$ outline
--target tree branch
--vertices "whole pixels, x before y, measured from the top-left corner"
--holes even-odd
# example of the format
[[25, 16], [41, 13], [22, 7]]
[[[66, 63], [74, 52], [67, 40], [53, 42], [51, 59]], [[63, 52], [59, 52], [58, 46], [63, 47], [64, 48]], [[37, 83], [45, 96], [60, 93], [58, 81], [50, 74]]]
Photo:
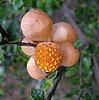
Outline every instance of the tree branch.
[[64, 68], [66, 68], [62, 66], [59, 70], [56, 77], [57, 79], [55, 82], [55, 83], [52, 89], [49, 94], [45, 100], [51, 100], [51, 99], [55, 92], [59, 82], [60, 81], [63, 74]]
[[77, 100], [81, 100], [81, 96], [83, 95], [84, 89], [81, 89], [79, 96]]
[[85, 49], [85, 48], [91, 44], [91, 41], [87, 41], [83, 43], [81, 47], [77, 48], [81, 51]]
[[2, 26], [1, 24], [0, 26], [0, 33], [1, 33], [3, 37], [1, 41], [0, 45], [4, 45], [9, 44], [10, 45], [14, 44], [18, 46], [31, 46], [36, 47], [38, 45], [28, 42], [29, 43], [19, 42], [10, 42], [6, 40], [4, 40], [4, 36], [8, 37], [9, 35], [9, 34]]
[[94, 63], [93, 68], [94, 74], [97, 85], [97, 89], [99, 90], [99, 66], [96, 58], [95, 55], [92, 55], [93, 65]]
[[11, 43], [13, 42], [9, 42], [5, 40], [1, 42], [0, 45], [9, 45], [7, 44], [11, 45], [24, 46], [31, 46], [36, 47], [38, 45], [28, 42], [29, 43], [21, 42], [15, 42]]

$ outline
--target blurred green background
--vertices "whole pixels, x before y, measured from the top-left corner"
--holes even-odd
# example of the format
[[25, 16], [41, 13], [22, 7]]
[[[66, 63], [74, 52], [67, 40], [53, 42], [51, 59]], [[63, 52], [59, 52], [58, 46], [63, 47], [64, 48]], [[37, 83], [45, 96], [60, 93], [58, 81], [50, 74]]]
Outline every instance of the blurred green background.
[[[99, 59], [99, 0], [0, 0], [0, 23], [4, 28], [6, 30], [11, 34], [10, 36], [5, 38], [10, 42], [21, 41], [23, 37], [21, 33], [22, 33], [20, 27], [20, 21], [23, 15], [30, 9], [35, 8], [39, 8], [51, 16], [54, 21], [53, 17], [59, 9], [61, 9], [65, 2], [69, 2], [70, 4], [69, 5], [71, 10], [74, 14], [76, 18], [76, 22], [78, 26], [82, 29], [83, 32], [87, 37], [89, 39], [92, 41], [92, 44], [87, 47], [89, 48], [84, 49], [81, 53], [81, 58], [79, 62], [73, 67], [69, 68], [67, 68], [65, 74], [62, 78], [61, 82], [60, 82], [55, 94], [53, 97], [53, 100], [77, 100], [78, 97], [81, 91], [81, 89], [84, 89], [84, 92], [81, 98], [81, 100], [99, 100], [99, 84], [97, 86], [97, 82], [96, 78], [98, 77], [95, 73], [98, 69], [98, 74], [99, 76], [99, 68], [95, 69], [93, 62], [94, 62], [92, 57], [94, 56], [96, 59], [98, 65]], [[48, 92], [53, 85], [54, 79], [57, 72], [52, 73], [50, 78], [44, 80], [38, 81], [31, 78], [28, 74], [26, 70], [26, 64], [29, 58], [29, 57], [24, 54], [23, 53], [19, 47], [15, 45], [5, 45], [1, 46], [0, 47], [0, 100], [33, 100], [32, 96], [30, 94], [30, 90], [31, 92], [32, 88], [39, 89], [39, 88], [43, 90], [45, 93], [45, 97], [48, 93]], [[82, 42], [79, 37], [75, 44], [76, 47], [80, 47], [82, 44]], [[68, 21], [63, 15], [62, 17], [62, 21]], [[81, 69], [82, 71], [82, 78], [80, 78], [79, 73]], [[0, 42], [3, 38], [0, 32]], [[82, 84], [81, 82], [82, 79]], [[99, 78], [98, 81], [99, 82]]]

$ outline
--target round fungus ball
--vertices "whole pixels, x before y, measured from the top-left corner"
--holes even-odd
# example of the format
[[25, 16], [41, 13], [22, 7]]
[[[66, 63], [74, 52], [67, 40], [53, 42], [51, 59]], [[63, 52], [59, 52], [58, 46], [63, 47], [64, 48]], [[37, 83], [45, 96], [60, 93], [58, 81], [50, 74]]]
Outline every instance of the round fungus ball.
[[80, 54], [78, 50], [79, 49], [76, 49], [72, 43], [68, 42], [63, 42], [65, 43], [60, 43], [59, 45], [61, 50], [63, 59], [62, 64], [62, 65], [67, 67], [75, 65], [78, 61], [80, 56]]
[[[34, 55], [34, 53], [35, 47], [29, 46], [21, 46], [22, 51], [27, 55], [30, 56]], [[24, 43], [29, 43], [29, 41], [25, 38], [21, 41]], [[37, 44], [33, 42], [31, 42], [34, 44]]]
[[33, 57], [32, 57], [28, 60], [27, 67], [27, 71], [29, 75], [33, 78], [38, 80], [45, 79], [48, 74], [47, 74], [38, 67], [35, 63], [35, 61]]
[[59, 23], [55, 23], [52, 28], [51, 36], [51, 40], [54, 42], [58, 43], [65, 42], [72, 42], [73, 43], [76, 39], [76, 32], [74, 28], [68, 23], [64, 22], [57, 22]]
[[54, 71], [60, 67], [62, 60], [62, 58], [60, 50], [58, 44], [50, 42], [41, 42], [43, 43], [39, 43], [36, 48], [35, 51], [34, 56], [35, 54], [35, 59], [36, 63], [40, 69], [41, 69], [46, 72], [50, 72]]
[[21, 29], [25, 37], [31, 41], [50, 41], [51, 32], [52, 24], [53, 24], [51, 18], [44, 12], [38, 9], [33, 9], [31, 10], [24, 15], [21, 21]]

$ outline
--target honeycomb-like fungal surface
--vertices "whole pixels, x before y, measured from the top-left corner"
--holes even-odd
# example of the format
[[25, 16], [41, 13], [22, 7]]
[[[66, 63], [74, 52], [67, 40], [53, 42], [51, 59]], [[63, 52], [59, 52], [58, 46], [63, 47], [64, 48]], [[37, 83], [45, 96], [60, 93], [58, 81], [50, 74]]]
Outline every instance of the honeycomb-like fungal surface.
[[35, 51], [34, 56], [35, 54], [35, 60], [36, 64], [40, 67], [39, 68], [46, 72], [50, 72], [54, 71], [59, 68], [62, 61], [61, 53], [59, 48], [58, 44], [50, 42], [43, 42], [39, 44], [38, 44]]

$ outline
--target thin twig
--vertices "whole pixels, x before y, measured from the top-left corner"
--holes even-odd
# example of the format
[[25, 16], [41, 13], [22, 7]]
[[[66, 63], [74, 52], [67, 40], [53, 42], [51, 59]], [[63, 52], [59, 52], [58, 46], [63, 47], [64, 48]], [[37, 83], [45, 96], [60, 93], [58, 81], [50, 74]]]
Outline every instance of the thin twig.
[[79, 65], [79, 70], [80, 82], [80, 87], [81, 87], [83, 82], [82, 77], [82, 58], [83, 56], [81, 54]]
[[56, 78], [59, 76], [61, 71], [64, 70], [65, 67], [64, 66], [60, 66], [60, 68], [59, 68], [57, 73]]
[[45, 100], [51, 100], [51, 99], [54, 94], [58, 84], [61, 79], [61, 78], [63, 74], [64, 69], [63, 71], [64, 67], [62, 66], [58, 73], [57, 80], [56, 80], [54, 85], [52, 89], [49, 94]]
[[0, 45], [11, 45], [24, 46], [31, 46], [36, 47], [38, 45], [28, 42], [29, 43], [21, 42], [15, 42], [11, 43], [13, 42], [9, 42], [5, 40], [1, 42]]
[[[81, 87], [83, 83], [82, 76], [82, 59], [83, 55], [81, 54], [79, 65], [79, 70], [80, 82], [80, 94], [78, 95], [78, 99], [76, 100], [80, 100], [83, 93], [83, 89]], [[83, 47], [83, 46], [82, 45], [82, 47]]]
[[95, 56], [95, 55], [92, 56], [93, 64], [94, 64], [93, 67], [94, 75], [96, 80], [98, 91], [99, 89], [99, 65]]
[[91, 41], [88, 41], [84, 42], [82, 46], [78, 48], [80, 51], [84, 49], [91, 44]]
[[81, 96], [83, 95], [84, 89], [81, 89], [80, 94], [77, 100], [81, 100]]
[[30, 43], [31, 42], [26, 43], [22, 42], [10, 42], [6, 40], [3, 40], [5, 35], [7, 38], [10, 34], [1, 26], [3, 25], [0, 25], [0, 33], [1, 33], [3, 37], [1, 42], [0, 45], [9, 45], [7, 44], [11, 45], [14, 44], [18, 46], [31, 46], [36, 47], [36, 44]]

